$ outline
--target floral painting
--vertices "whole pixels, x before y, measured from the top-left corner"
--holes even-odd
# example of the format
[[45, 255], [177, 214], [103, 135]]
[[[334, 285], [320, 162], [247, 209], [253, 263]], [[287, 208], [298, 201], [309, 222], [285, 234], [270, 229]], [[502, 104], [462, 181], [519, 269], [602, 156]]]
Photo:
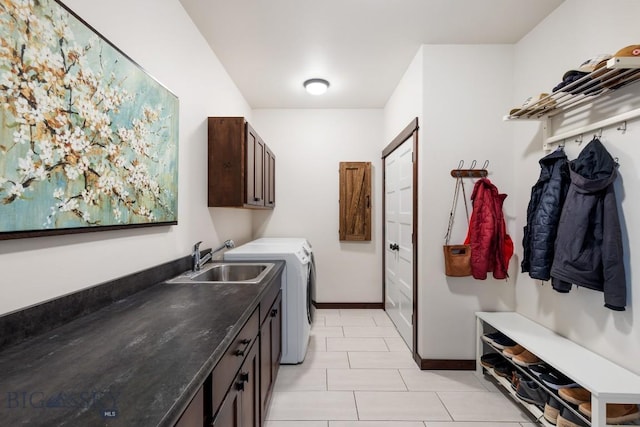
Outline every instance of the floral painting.
[[177, 223], [178, 158], [178, 98], [59, 2], [52, 0], [0, 0], [0, 239], [137, 226]]

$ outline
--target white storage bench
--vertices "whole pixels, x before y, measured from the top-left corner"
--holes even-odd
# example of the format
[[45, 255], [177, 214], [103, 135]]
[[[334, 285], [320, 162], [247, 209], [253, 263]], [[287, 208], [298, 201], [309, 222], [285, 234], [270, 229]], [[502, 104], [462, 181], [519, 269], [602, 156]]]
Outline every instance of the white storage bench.
[[[501, 332], [534, 354], [548, 365], [570, 378], [591, 392], [592, 416], [591, 427], [606, 427], [606, 403], [640, 404], [640, 376], [598, 355], [515, 312], [477, 312], [477, 353], [476, 358], [477, 374], [482, 375], [483, 369], [479, 359], [487, 349], [487, 344], [481, 339], [482, 335], [496, 330]], [[527, 404], [516, 398], [520, 402], [544, 425], [551, 426], [542, 416], [542, 411], [534, 405]], [[506, 379], [490, 373], [513, 395], [515, 394]], [[541, 386], [549, 391], [544, 383], [538, 382]]]

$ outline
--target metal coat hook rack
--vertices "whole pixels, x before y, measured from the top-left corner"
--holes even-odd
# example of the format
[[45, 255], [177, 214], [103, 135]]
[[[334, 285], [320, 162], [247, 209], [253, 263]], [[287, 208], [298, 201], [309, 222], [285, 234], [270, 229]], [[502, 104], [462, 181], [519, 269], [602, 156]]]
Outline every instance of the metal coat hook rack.
[[[597, 129], [597, 132], [593, 134], [593, 139], [598, 138], [598, 139], [602, 138], [604, 129], [603, 126], [599, 128], [594, 128], [590, 130], [594, 130]], [[623, 134], [625, 134], [627, 130], [627, 121], [623, 121], [616, 129]], [[578, 143], [578, 146], [582, 145], [584, 139], [584, 135], [585, 134], [581, 133], [576, 135], [575, 142]], [[559, 147], [564, 147], [567, 139], [562, 139], [562, 143], [559, 143]]]
[[477, 162], [476, 160], [473, 160], [471, 164], [469, 169], [464, 169], [464, 160], [460, 160], [459, 164], [457, 169], [452, 169], [450, 173], [452, 177], [457, 178], [484, 178], [488, 176], [488, 172], [487, 168], [489, 164], [489, 160], [485, 160], [485, 161], [480, 169], [475, 169]]

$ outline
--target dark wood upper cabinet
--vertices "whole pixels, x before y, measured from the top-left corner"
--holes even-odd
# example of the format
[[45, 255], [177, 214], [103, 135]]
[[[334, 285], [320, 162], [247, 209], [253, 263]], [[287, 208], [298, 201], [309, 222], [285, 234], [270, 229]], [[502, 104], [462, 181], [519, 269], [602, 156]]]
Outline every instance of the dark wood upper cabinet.
[[340, 167], [339, 192], [340, 196], [339, 207], [339, 237], [341, 241], [367, 241], [371, 240], [371, 162], [341, 162]]
[[217, 207], [273, 208], [275, 204], [275, 157], [258, 134], [243, 117], [208, 117], [208, 206]]

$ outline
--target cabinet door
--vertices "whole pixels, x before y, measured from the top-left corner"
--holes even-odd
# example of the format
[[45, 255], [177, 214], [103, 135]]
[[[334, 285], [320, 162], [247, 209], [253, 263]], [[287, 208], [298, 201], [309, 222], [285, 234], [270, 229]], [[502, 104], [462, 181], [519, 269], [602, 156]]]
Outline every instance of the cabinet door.
[[265, 206], [273, 208], [275, 205], [275, 157], [273, 153], [269, 148], [265, 146], [265, 173], [264, 177], [265, 181]]
[[261, 384], [260, 397], [262, 416], [263, 421], [267, 411], [270, 398], [275, 381], [280, 362], [281, 350], [281, 315], [281, 293], [279, 293], [277, 298], [271, 307], [268, 316], [261, 327], [260, 346], [261, 351], [260, 360], [260, 368]]
[[189, 405], [175, 425], [175, 427], [202, 427], [204, 423], [204, 389], [202, 386]]
[[211, 425], [213, 427], [241, 427], [241, 400], [242, 394], [237, 382], [235, 382], [224, 399], [217, 414], [216, 415]]
[[249, 205], [264, 206], [264, 168], [265, 144], [252, 127], [247, 122], [246, 161], [246, 203]]
[[271, 325], [271, 361], [272, 383], [272, 387], [275, 382], [280, 364], [282, 351], [282, 295], [280, 293], [274, 305], [274, 310], [271, 311], [270, 316], [272, 320]]
[[259, 383], [260, 379], [259, 352], [259, 345], [254, 342], [238, 374], [236, 384], [242, 384], [241, 397], [241, 427], [260, 427], [260, 387]]

